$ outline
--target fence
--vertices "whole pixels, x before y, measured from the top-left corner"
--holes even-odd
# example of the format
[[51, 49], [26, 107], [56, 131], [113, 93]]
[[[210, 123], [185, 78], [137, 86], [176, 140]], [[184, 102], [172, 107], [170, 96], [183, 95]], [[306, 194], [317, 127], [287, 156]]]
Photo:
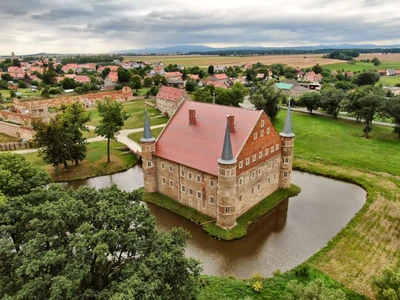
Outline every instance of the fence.
[[32, 148], [33, 146], [31, 142], [10, 142], [8, 143], [0, 143], [0, 151], [8, 151], [21, 149], [25, 149]]

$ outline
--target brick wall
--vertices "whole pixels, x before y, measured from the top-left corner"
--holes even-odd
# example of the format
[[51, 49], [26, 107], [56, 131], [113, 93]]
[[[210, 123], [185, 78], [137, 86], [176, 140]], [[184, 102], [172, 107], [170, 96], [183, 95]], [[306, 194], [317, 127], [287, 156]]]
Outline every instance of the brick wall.
[[32, 122], [32, 118], [31, 116], [15, 113], [4, 110], [0, 110], [0, 119], [3, 119], [1, 120], [6, 121], [16, 123], [21, 125], [30, 126]]
[[0, 121], [0, 132], [1, 132], [7, 135], [19, 138], [23, 140], [30, 140], [32, 139], [34, 135], [34, 131], [29, 127], [22, 126], [8, 123]]

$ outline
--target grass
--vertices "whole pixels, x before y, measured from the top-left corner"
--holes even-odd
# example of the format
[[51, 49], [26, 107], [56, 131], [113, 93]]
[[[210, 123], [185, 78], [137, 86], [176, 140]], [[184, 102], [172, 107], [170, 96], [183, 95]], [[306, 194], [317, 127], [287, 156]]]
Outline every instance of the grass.
[[396, 84], [400, 84], [400, 76], [381, 76], [379, 81], [378, 84], [382, 84], [384, 86], [394, 86]]
[[[18, 92], [22, 93], [21, 97], [23, 98], [32, 97], [37, 97], [41, 95], [41, 91], [35, 90], [33, 93], [30, 88], [25, 88], [27, 89], [22, 89], [14, 90], [14, 92]], [[2, 94], [3, 98], [9, 98], [10, 96], [10, 90], [0, 90], [0, 94]]]
[[13, 137], [0, 132], [0, 143], [17, 142], [21, 141], [20, 140], [19, 138]]
[[332, 71], [335, 70], [340, 71], [342, 70], [356, 72], [354, 71], [375, 70], [385, 70], [389, 68], [398, 69], [400, 69], [400, 61], [398, 62], [389, 61], [385, 62], [382, 62], [382, 64], [378, 66], [374, 66], [372, 63], [368, 63], [362, 62], [357, 61], [356, 64], [350, 64], [346, 62], [335, 63], [333, 64], [328, 64], [324, 65], [324, 68], [326, 68]]
[[[300, 188], [292, 184], [292, 186], [288, 189], [276, 191], [243, 214], [237, 219], [237, 225], [229, 231], [220, 228], [213, 222], [203, 225], [203, 229], [215, 238], [227, 241], [238, 239], [245, 236], [247, 233], [247, 228], [254, 222], [278, 205], [283, 200], [289, 197], [292, 197], [300, 193]], [[164, 195], [157, 193], [145, 193], [143, 197], [144, 201], [153, 203], [165, 208], [198, 224], [213, 220], [211, 217], [203, 214], [194, 209], [180, 203]]]
[[[123, 104], [125, 111], [131, 115], [125, 122], [123, 128], [126, 129], [139, 128], [143, 127], [144, 121], [144, 103], [143, 99], [138, 101], [130, 102]], [[160, 116], [160, 112], [157, 109], [147, 106], [147, 112], [148, 110], [150, 124], [151, 126], [156, 125], [167, 123], [168, 119], [167, 117]], [[101, 118], [98, 113], [97, 109], [93, 109], [95, 110], [91, 110], [91, 121], [87, 125], [95, 126], [99, 124]]]
[[[140, 143], [140, 140], [143, 136], [143, 131], [139, 132], [137, 132], [129, 134], [128, 137], [129, 138], [137, 143], [141, 144]], [[157, 138], [163, 129], [165, 127], [161, 127], [159, 128], [151, 129], [152, 135], [155, 138]]]
[[137, 161], [137, 158], [132, 154], [123, 155], [123, 151], [114, 149], [125, 145], [114, 141], [111, 142], [111, 163], [107, 164], [107, 157], [106, 153], [107, 149], [107, 141], [102, 141], [100, 142], [94, 142], [89, 144], [86, 159], [84, 160], [77, 166], [71, 163], [67, 170], [63, 169], [64, 166], [54, 167], [44, 162], [37, 152], [35, 153], [24, 154], [24, 157], [30, 162], [45, 169], [52, 177], [54, 181], [67, 181], [87, 178], [120, 172], [128, 169], [134, 165]]

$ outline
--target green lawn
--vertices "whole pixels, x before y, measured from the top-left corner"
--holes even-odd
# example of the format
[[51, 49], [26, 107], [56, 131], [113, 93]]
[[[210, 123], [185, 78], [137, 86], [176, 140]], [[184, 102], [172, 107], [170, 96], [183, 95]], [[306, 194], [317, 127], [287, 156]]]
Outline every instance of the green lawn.
[[328, 69], [332, 71], [335, 70], [340, 71], [344, 70], [345, 71], [349, 71], [356, 72], [354, 71], [375, 70], [385, 70], [389, 68], [398, 69], [400, 69], [400, 62], [382, 62], [382, 64], [378, 66], [375, 66], [371, 63], [360, 62], [356, 62], [356, 64], [350, 64], [346, 62], [342, 62], [344, 63], [340, 63], [324, 65], [323, 67]]
[[[140, 140], [143, 136], [143, 131], [140, 132], [132, 133], [128, 135], [129, 138], [137, 143], [140, 143]], [[165, 127], [163, 127], [159, 128], [151, 129], [152, 135], [155, 138], [157, 138], [163, 129]]]
[[[296, 135], [295, 157], [331, 165], [337, 165], [355, 168], [366, 171], [384, 172], [392, 174], [400, 174], [400, 161], [398, 158], [400, 147], [400, 140], [392, 132], [392, 128], [374, 125], [368, 140], [363, 137], [363, 124], [358, 124], [354, 122], [340, 119], [336, 120], [326, 117], [293, 112], [293, 130]], [[285, 112], [281, 112], [275, 126], [279, 131], [283, 126]]]
[[379, 82], [376, 84], [382, 84], [384, 86], [395, 86], [395, 84], [400, 84], [400, 76], [381, 76]]
[[[144, 121], [144, 100], [129, 102], [124, 104], [124, 108], [131, 116], [125, 122], [124, 129], [140, 128], [143, 127]], [[147, 106], [147, 110], [149, 115], [150, 121], [150, 126], [156, 125], [163, 124], [167, 122], [169, 118], [160, 116], [160, 113], [157, 109]], [[101, 118], [99, 117], [97, 109], [91, 111], [91, 121], [87, 125], [95, 126], [99, 124]]]
[[[39, 97], [41, 93], [41, 92], [37, 90], [33, 92], [32, 92], [30, 88], [25, 88], [27, 89], [21, 89], [15, 90], [13, 91], [22, 93], [21, 97], [25, 98], [28, 97]], [[10, 90], [0, 90], [0, 94], [2, 94], [3, 98], [9, 98], [10, 96]]]

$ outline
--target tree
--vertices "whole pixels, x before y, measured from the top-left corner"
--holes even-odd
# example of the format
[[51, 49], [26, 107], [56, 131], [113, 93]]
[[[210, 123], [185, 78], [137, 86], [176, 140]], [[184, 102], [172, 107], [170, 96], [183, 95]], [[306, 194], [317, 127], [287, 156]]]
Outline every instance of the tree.
[[123, 68], [119, 68], [117, 72], [118, 76], [118, 82], [121, 83], [127, 83], [129, 82], [131, 78], [131, 74], [130, 74], [129, 70]]
[[9, 95], [10, 93], [10, 99], [16, 98], [17, 96], [15, 91], [14, 90], [10, 90]]
[[286, 100], [286, 95], [282, 94], [280, 90], [276, 91], [274, 88], [274, 82], [269, 82], [260, 86], [250, 98], [250, 102], [255, 105], [256, 109], [264, 110], [265, 112], [272, 121], [274, 121], [279, 111], [279, 106], [282, 102]]
[[57, 72], [55, 73], [61, 74], [63, 65], [62, 64], [58, 64], [56, 67], [55, 71]]
[[137, 93], [138, 91], [141, 87], [141, 80], [140, 76], [134, 75], [136, 76], [133, 76], [130, 82], [130, 86], [131, 88], [136, 90]]
[[371, 59], [371, 63], [375, 64], [373, 65], [376, 66], [377, 66], [381, 64], [381, 62], [377, 57], [373, 57], [375, 58]]
[[3, 238], [0, 247], [0, 297], [12, 299], [176, 299], [196, 299], [199, 287], [199, 262], [185, 257], [185, 247], [188, 234], [181, 229], [175, 229], [170, 232], [157, 232], [154, 218], [141, 203], [141, 195], [139, 191], [122, 192], [115, 186], [99, 190], [83, 187], [77, 190], [65, 190], [59, 185], [51, 185], [48, 189], [42, 188], [33, 189], [30, 194], [14, 198], [0, 207], [0, 226]]
[[384, 97], [384, 92], [382, 88], [373, 86], [371, 85], [367, 85], [360, 87], [351, 92], [347, 95], [347, 103], [346, 108], [348, 113], [351, 113], [355, 115], [357, 123], [361, 121], [361, 112], [362, 106], [359, 100], [364, 97], [370, 94], [378, 95], [379, 96]]
[[299, 100], [299, 104], [305, 106], [310, 113], [311, 113], [311, 115], [313, 110], [317, 110], [320, 107], [321, 103], [321, 94], [318, 92], [308, 92], [310, 93], [305, 93], [301, 95]]
[[48, 70], [43, 72], [43, 76], [42, 79], [44, 83], [48, 85], [56, 83], [56, 81], [57, 73], [49, 68]]
[[122, 127], [124, 125], [124, 121], [128, 119], [129, 115], [125, 111], [121, 103], [113, 100], [109, 97], [106, 97], [102, 100], [97, 102], [97, 109], [100, 117], [103, 117], [100, 121], [100, 125], [96, 126], [95, 131], [98, 134], [106, 138], [107, 138], [107, 158], [108, 163], [112, 162], [110, 161], [110, 140], [115, 139], [118, 132]]
[[25, 157], [21, 155], [8, 153], [4, 153], [0, 155], [0, 193], [9, 197], [13, 197], [29, 193], [33, 188], [37, 187], [44, 186], [51, 181], [50, 177], [46, 171], [26, 161]]
[[102, 78], [105, 79], [107, 77], [110, 72], [110, 68], [108, 67], [107, 67], [103, 69], [101, 73], [102, 73]]
[[312, 67], [312, 71], [313, 71], [317, 74], [321, 74], [323, 71], [323, 67], [317, 63], [317, 64]]
[[374, 290], [376, 291], [376, 295], [377, 299], [382, 300], [400, 300], [400, 263], [398, 262], [396, 266], [390, 266], [385, 268], [381, 276], [374, 279], [373, 284]]
[[1, 74], [1, 79], [7, 82], [12, 81], [13, 79], [13, 77], [8, 73], [3, 73], [5, 74]]
[[331, 88], [331, 87], [322, 90], [322, 94], [321, 107], [325, 110], [326, 110], [328, 114], [332, 114], [335, 119], [337, 119], [341, 106], [341, 102], [345, 99], [345, 94], [343, 90], [339, 89]]
[[400, 139], [400, 97], [395, 97], [387, 100], [385, 103], [383, 110], [388, 116], [392, 118], [392, 121], [394, 125], [394, 128], [393, 133], [397, 134]]
[[77, 85], [77, 83], [75, 79], [74, 78], [70, 78], [66, 77], [64, 79], [60, 81], [60, 83], [64, 90], [65, 89], [74, 89]]
[[289, 292], [285, 299], [292, 300], [347, 300], [345, 293], [340, 289], [333, 289], [326, 286], [323, 280], [318, 278], [312, 281], [307, 284], [302, 283], [296, 280], [293, 280], [288, 283], [288, 288]]
[[18, 58], [14, 58], [12, 62], [13, 66], [21, 67], [21, 64]]
[[296, 68], [290, 66], [286, 66], [284, 69], [284, 74], [282, 74], [286, 77], [284, 78], [290, 79], [297, 78], [297, 72]]
[[209, 65], [208, 69], [208, 73], [209, 75], [213, 75], [214, 73], [214, 66], [213, 65]]
[[373, 72], [361, 72], [353, 77], [353, 81], [356, 85], [360, 86], [369, 85], [374, 85], [375, 83], [379, 81], [380, 75], [379, 77], [379, 73]]
[[185, 90], [189, 92], [194, 92], [197, 86], [197, 82], [193, 80], [187, 80], [186, 83]]
[[148, 77], [145, 77], [144, 80], [144, 87], [151, 87], [152, 83], [152, 78]]
[[24, 89], [22, 88], [27, 88], [27, 84], [23, 81], [20, 80], [18, 83], [18, 88]]
[[214, 86], [210, 86], [212, 85], [202, 88], [196, 89], [193, 96], [194, 96], [194, 100], [200, 102], [212, 103], [213, 99], [213, 97], [212, 95], [215, 89]]
[[376, 95], [372, 94], [369, 94], [359, 99], [359, 103], [361, 108], [360, 113], [360, 117], [364, 119], [365, 124], [364, 129], [366, 139], [367, 138], [369, 133], [372, 129], [371, 124], [372, 126], [372, 121], [378, 116], [380, 112], [380, 109], [383, 105], [384, 99]]

